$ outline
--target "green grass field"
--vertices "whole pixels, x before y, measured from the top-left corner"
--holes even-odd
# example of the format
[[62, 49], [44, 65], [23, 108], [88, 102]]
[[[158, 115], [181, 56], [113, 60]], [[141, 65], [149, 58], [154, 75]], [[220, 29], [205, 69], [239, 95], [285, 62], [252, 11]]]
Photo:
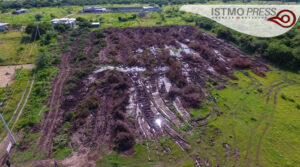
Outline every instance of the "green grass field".
[[[8, 124], [9, 121], [12, 117], [17, 105], [23, 94], [23, 92], [28, 84], [28, 80], [30, 76], [30, 70], [22, 70], [18, 69], [14, 79], [14, 83], [8, 87], [4, 88], [0, 88], [0, 101], [6, 101], [7, 103], [1, 109], [1, 113], [5, 119]], [[0, 139], [2, 140], [4, 136], [7, 133], [4, 133], [4, 127], [2, 123], [0, 125]], [[10, 126], [12, 125], [11, 123]]]
[[[215, 141], [220, 143], [229, 142], [232, 148], [234, 146], [240, 150], [238, 163], [250, 166], [295, 166], [300, 163], [299, 158], [300, 153], [298, 147], [300, 144], [299, 140], [300, 136], [299, 130], [300, 122], [299, 120], [300, 112], [296, 105], [300, 103], [300, 78], [299, 74], [281, 71], [273, 68], [273, 72], [268, 72], [266, 78], [261, 78], [251, 74], [250, 75], [258, 80], [252, 79], [240, 73], [235, 74], [239, 77], [239, 81], [232, 81], [232, 83], [237, 83], [237, 85], [233, 85], [221, 91], [214, 91], [215, 97], [218, 98], [218, 104], [219, 110], [224, 114], [209, 124], [221, 130], [223, 134]], [[232, 164], [227, 165], [231, 166]]]
[[32, 44], [23, 44], [21, 43], [21, 39], [25, 34], [22, 32], [14, 32], [10, 31], [12, 32], [0, 32], [0, 51], [1, 49], [0, 56], [0, 65], [9, 65], [22, 64], [26, 64], [33, 63], [34, 59], [34, 55], [36, 51], [36, 45]]

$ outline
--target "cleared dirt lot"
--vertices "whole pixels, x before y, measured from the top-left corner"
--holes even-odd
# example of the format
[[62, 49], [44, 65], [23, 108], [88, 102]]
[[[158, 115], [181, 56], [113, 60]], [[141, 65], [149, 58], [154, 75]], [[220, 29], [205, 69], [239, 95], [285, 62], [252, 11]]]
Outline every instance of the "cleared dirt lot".
[[6, 87], [6, 86], [11, 84], [13, 83], [13, 79], [15, 74], [15, 70], [18, 69], [22, 68], [27, 69], [31, 69], [33, 68], [33, 64], [28, 64], [24, 65], [18, 65], [4, 66], [0, 66], [0, 87]]

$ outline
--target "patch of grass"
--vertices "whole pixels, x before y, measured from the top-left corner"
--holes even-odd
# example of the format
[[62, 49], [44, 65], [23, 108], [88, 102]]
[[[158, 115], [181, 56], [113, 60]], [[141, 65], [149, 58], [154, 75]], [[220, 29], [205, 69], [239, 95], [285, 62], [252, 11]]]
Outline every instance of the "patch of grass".
[[[16, 72], [14, 80], [14, 83], [8, 87], [4, 88], [0, 88], [0, 102], [4, 102], [4, 106], [1, 107], [1, 112], [6, 122], [8, 123], [8, 121], [12, 118], [13, 114], [13, 113], [16, 109], [17, 104], [18, 106], [19, 101], [21, 98], [25, 89], [28, 79], [29, 81], [30, 75], [30, 70], [25, 70], [18, 69]], [[3, 138], [5, 134], [6, 136], [6, 131], [2, 131], [2, 130], [4, 127], [2, 123], [0, 126], [0, 131], [5, 133], [1, 133], [1, 138]]]
[[0, 61], [0, 65], [7, 65], [24, 64], [33, 63], [35, 52], [36, 54], [36, 45], [32, 44], [24, 44], [20, 43], [21, 39], [25, 34], [21, 32], [15, 32], [9, 31], [11, 32], [0, 32], [0, 48], [1, 52], [0, 55], [1, 59]]
[[19, 130], [23, 129], [24, 130], [30, 130], [33, 126], [35, 124], [39, 123], [39, 119], [38, 115], [40, 111], [43, 107], [43, 102], [48, 98], [50, 85], [48, 84], [52, 79], [54, 75], [57, 71], [56, 67], [51, 66], [51, 67], [44, 68], [39, 71], [36, 75], [35, 82], [30, 96], [23, 112], [16, 126], [16, 129]]
[[[294, 82], [299, 82], [300, 76], [298, 74], [272, 69], [274, 71], [266, 73], [266, 78], [259, 77], [248, 71], [250, 75], [256, 78], [261, 84], [262, 93], [258, 93], [251, 91], [257, 89], [255, 85], [250, 86], [252, 81], [249, 78], [238, 72], [234, 74], [240, 79], [232, 82], [238, 83], [230, 85], [227, 89], [221, 90], [214, 90], [213, 94], [218, 97], [218, 108], [223, 114], [214, 121], [210, 122], [208, 125], [212, 125], [221, 130], [221, 134], [213, 136], [213, 146], [207, 148], [208, 152], [202, 157], [213, 158], [215, 163], [223, 162], [222, 155], [227, 150], [223, 147], [223, 143], [229, 143], [232, 155], [234, 155], [234, 147], [238, 148], [239, 152], [239, 163], [245, 165], [254, 166], [257, 162], [261, 166], [297, 166], [299, 163], [300, 153], [296, 147], [300, 145], [300, 141], [295, 139], [300, 138], [299, 130], [300, 124], [299, 120], [300, 114], [295, 106], [290, 103], [294, 101], [296, 103], [300, 101], [300, 86], [291, 84]], [[273, 88], [269, 98], [269, 104], [266, 104], [268, 93], [273, 84], [284, 82], [281, 86]], [[235, 156], [230, 156], [224, 166], [233, 166], [235, 161]], [[202, 141], [198, 145], [201, 149], [206, 147], [207, 143]], [[200, 131], [199, 134], [206, 140], [208, 134]], [[277, 101], [276, 108], [274, 108], [274, 101]], [[202, 152], [198, 149], [195, 149], [194, 152]], [[259, 160], [256, 159], [259, 151]], [[275, 97], [277, 91], [279, 91], [278, 96]], [[197, 140], [194, 136], [192, 140]], [[245, 158], [247, 154], [248, 159]], [[267, 125], [267, 131], [265, 131]], [[198, 148], [196, 146], [192, 148]]]
[[[18, 148], [16, 149], [19, 151], [15, 153], [13, 153], [11, 158], [11, 162], [14, 163], [26, 162], [34, 160], [46, 158], [47, 154], [46, 152], [38, 153], [40, 150], [36, 147], [35, 143], [40, 136], [40, 133], [34, 133], [32, 134], [27, 134], [22, 141], [22, 142], [20, 145], [20, 147], [29, 147], [24, 151], [22, 151], [23, 148]], [[18, 149], [22, 149], [20, 150], [18, 150]]]
[[203, 118], [209, 115], [211, 111], [209, 110], [211, 110], [209, 105], [206, 104], [204, 105], [199, 109], [190, 109], [189, 112], [191, 114], [192, 118], [196, 120], [200, 118]]
[[54, 152], [52, 156], [52, 158], [57, 159], [63, 159], [71, 155], [72, 149], [70, 148], [64, 148], [62, 149], [61, 149], [57, 151]]

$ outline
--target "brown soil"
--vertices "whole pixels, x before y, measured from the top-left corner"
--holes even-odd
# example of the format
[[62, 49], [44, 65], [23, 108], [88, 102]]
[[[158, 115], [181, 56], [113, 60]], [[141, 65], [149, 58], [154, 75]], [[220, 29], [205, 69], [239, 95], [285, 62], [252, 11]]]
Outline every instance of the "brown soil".
[[5, 87], [11, 85], [13, 83], [13, 79], [15, 74], [15, 70], [18, 69], [22, 68], [25, 69], [31, 69], [33, 68], [33, 64], [26, 64], [22, 65], [18, 65], [4, 66], [0, 66], [0, 88], [3, 87]]
[[[84, 54], [88, 58], [80, 60], [74, 57], [80, 45], [80, 36], [74, 42], [71, 53], [63, 54], [59, 71], [52, 87], [52, 94], [48, 101], [48, 105], [51, 110], [45, 114], [45, 119], [42, 124], [40, 143], [44, 149], [48, 151], [50, 156], [53, 151], [53, 139], [58, 135], [57, 131], [64, 122], [69, 121], [73, 124], [68, 132], [71, 137], [69, 145], [79, 148], [79, 154], [87, 154], [92, 146], [97, 152], [103, 144], [108, 145], [110, 150], [115, 149], [121, 152], [129, 152], [136, 142], [147, 140], [154, 140], [161, 136], [168, 136], [185, 151], [190, 145], [183, 136], [174, 129], [174, 125], [180, 127], [190, 123], [191, 117], [188, 110], [192, 108], [200, 108], [205, 101], [213, 100], [208, 90], [208, 82], [220, 89], [224, 89], [224, 82], [226, 78], [238, 79], [233, 74], [234, 70], [249, 69], [260, 71], [254, 74], [262, 76], [267, 67], [258, 61], [251, 60], [242, 52], [233, 46], [192, 26], [164, 26], [166, 27], [111, 29], [105, 30], [107, 46], [97, 51], [98, 58], [91, 55], [95, 49], [100, 47], [95, 40], [98, 36], [92, 33], [88, 36], [84, 49]], [[85, 70], [90, 71], [78, 79], [73, 79], [76, 72]], [[75, 85], [68, 94], [64, 94], [64, 89], [71, 84]], [[195, 163], [199, 166], [199, 158], [195, 157]], [[94, 65], [101, 65], [105, 67], [98, 68]], [[71, 118], [70, 113], [74, 113], [75, 117]], [[203, 158], [203, 163], [210, 166]], [[218, 85], [218, 81], [223, 83]]]

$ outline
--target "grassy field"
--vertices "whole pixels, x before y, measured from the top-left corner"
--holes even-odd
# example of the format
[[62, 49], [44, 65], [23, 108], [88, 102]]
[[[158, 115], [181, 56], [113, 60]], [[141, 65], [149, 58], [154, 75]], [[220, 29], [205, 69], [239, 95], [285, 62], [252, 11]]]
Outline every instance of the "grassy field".
[[[234, 163], [243, 164], [246, 166], [269, 166], [273, 167], [278, 166], [296, 166], [300, 164], [299, 157], [300, 153], [298, 147], [300, 144], [299, 138], [300, 138], [299, 128], [300, 124], [300, 111], [297, 106], [300, 102], [300, 78], [299, 74], [281, 71], [273, 69], [275, 71], [267, 73], [267, 78], [261, 78], [251, 74], [252, 77], [247, 77], [241, 73], [235, 74], [239, 77], [239, 81], [232, 81], [233, 85], [221, 91], [214, 91], [215, 96], [218, 100], [218, 104], [219, 110], [224, 114], [209, 124], [222, 131], [222, 135], [218, 136], [215, 142], [220, 145], [225, 142], [230, 144], [231, 147], [235, 147], [239, 149], [239, 159]], [[234, 148], [231, 148], [231, 158], [236, 159], [234, 156]], [[232, 166], [230, 163], [225, 166]]]
[[[21, 98], [25, 89], [29, 84], [28, 85], [28, 80], [30, 76], [30, 70], [17, 70], [17, 72], [15, 76], [15, 81], [13, 84], [6, 88], [0, 88], [0, 102], [7, 101], [6, 105], [1, 108], [1, 113], [5, 119], [8, 124], [9, 121], [12, 117], [17, 105], [18, 105], [19, 101]], [[4, 133], [4, 127], [2, 123], [0, 125], [0, 137], [1, 141], [6, 133]]]
[[11, 12], [2, 14], [0, 14], [0, 21], [3, 22], [7, 22], [11, 24], [19, 24], [26, 25], [35, 21], [35, 16], [36, 14], [40, 14], [43, 16], [41, 20], [41, 21], [45, 21], [47, 22], [54, 18], [59, 17], [63, 17], [79, 11], [82, 8], [80, 7], [45, 7], [43, 8], [33, 8], [29, 9], [29, 12], [24, 14], [16, 15], [11, 14]]
[[5, 32], [0, 33], [0, 51], [1, 49], [0, 56], [0, 65], [7, 65], [24, 64], [33, 63], [34, 59], [34, 55], [36, 51], [36, 45], [30, 44], [23, 44], [21, 43], [21, 39], [24, 34], [23, 32], [11, 32], [13, 31], [9, 32], [3, 33]]

